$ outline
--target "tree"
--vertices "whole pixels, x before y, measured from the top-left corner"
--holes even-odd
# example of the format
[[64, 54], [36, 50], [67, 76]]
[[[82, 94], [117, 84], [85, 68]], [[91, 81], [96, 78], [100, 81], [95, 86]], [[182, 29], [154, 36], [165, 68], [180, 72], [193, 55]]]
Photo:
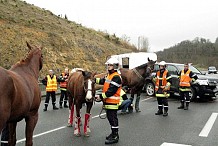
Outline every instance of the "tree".
[[138, 39], [138, 50], [141, 51], [148, 52], [149, 50], [149, 43], [148, 38], [143, 36], [139, 36]]

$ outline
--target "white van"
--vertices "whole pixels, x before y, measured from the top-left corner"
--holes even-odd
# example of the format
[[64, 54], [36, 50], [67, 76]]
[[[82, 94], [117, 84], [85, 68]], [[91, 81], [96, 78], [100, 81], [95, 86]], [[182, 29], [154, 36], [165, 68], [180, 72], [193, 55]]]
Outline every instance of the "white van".
[[155, 53], [139, 52], [131, 52], [133, 53], [128, 53], [116, 55], [112, 55], [111, 57], [114, 57], [118, 59], [121, 66], [119, 67], [124, 68], [132, 69], [136, 67], [146, 63], [148, 62], [148, 57], [150, 60], [157, 61], [157, 55]]

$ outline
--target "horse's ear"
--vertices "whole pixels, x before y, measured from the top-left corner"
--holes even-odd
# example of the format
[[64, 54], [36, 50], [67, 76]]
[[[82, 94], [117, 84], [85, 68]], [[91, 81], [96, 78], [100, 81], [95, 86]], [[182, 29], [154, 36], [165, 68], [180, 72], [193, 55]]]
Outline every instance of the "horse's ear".
[[82, 71], [82, 75], [85, 76], [86, 76], [86, 75], [85, 71]]
[[148, 56], [148, 62], [152, 61], [150, 60]]
[[27, 46], [29, 49], [30, 51], [32, 48], [32, 46], [26, 41]]

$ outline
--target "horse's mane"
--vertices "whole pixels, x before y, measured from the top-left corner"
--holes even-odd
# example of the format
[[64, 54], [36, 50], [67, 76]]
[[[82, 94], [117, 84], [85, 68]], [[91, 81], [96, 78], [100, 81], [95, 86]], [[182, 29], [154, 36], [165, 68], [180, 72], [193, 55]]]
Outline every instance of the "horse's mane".
[[147, 67], [148, 63], [144, 63], [146, 64], [143, 64], [135, 68], [139, 69]]
[[38, 49], [33, 49], [29, 51], [24, 58], [17, 62], [13, 67], [13, 68], [21, 65], [26, 63], [30, 61], [30, 60], [33, 56], [33, 55], [37, 50]]

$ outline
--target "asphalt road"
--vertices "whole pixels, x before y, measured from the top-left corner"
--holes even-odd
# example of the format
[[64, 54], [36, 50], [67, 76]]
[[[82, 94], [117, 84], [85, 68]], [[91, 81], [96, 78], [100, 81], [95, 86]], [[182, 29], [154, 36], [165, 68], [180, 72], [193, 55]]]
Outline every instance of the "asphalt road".
[[[158, 116], [154, 115], [157, 109], [157, 102], [155, 97], [147, 97], [143, 94], [141, 98], [140, 106], [142, 111], [139, 113], [133, 112], [132, 114], [122, 115], [118, 114], [120, 131], [119, 129], [120, 140], [118, 144], [113, 144], [117, 146], [184, 146], [188, 145], [195, 146], [218, 146], [218, 122], [216, 118], [218, 113], [218, 101], [208, 102], [194, 102], [190, 104], [190, 110], [187, 111], [183, 110], [178, 110], [179, 102], [177, 99], [169, 99], [169, 117]], [[101, 109], [101, 103], [96, 103], [92, 109], [92, 118], [90, 122], [90, 127], [92, 132], [90, 137], [81, 136], [76, 138], [73, 134], [73, 127], [67, 127], [68, 113], [68, 109], [60, 109], [56, 111], [52, 110], [51, 102], [47, 112], [43, 112], [44, 100], [42, 100], [39, 112], [40, 117], [34, 132], [34, 138], [33, 142], [35, 146], [86, 146], [104, 146], [105, 137], [110, 133], [110, 127], [108, 121], [105, 119], [100, 119], [98, 116]], [[24, 138], [24, 132], [25, 133], [24, 121], [18, 122], [17, 132], [17, 146], [25, 146]], [[81, 113], [84, 123], [84, 118], [85, 106], [84, 106]], [[205, 131], [201, 130], [206, 127]], [[59, 101], [59, 95], [57, 99]]]

